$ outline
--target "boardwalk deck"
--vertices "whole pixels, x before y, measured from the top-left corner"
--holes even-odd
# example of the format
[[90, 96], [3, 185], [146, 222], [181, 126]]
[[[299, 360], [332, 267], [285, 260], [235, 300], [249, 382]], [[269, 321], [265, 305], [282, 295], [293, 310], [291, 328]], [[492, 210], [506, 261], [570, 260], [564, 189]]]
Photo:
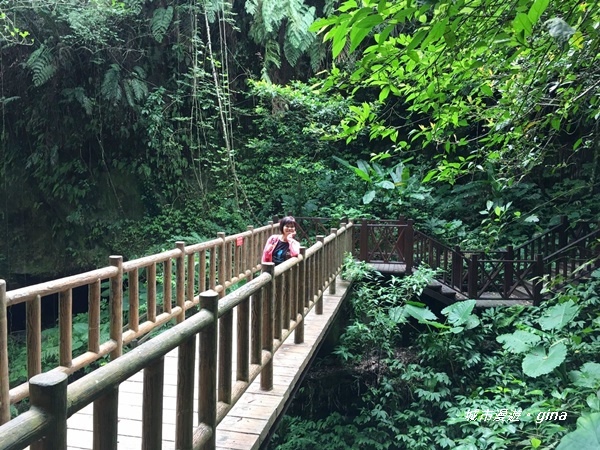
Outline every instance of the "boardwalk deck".
[[[305, 344], [294, 344], [293, 332], [274, 355], [274, 389], [267, 392], [260, 390], [260, 376], [251, 384], [245, 393], [218, 426], [216, 435], [217, 449], [224, 449], [257, 450], [266, 438], [270, 429], [284, 409], [308, 364], [317, 351], [335, 318], [343, 300], [348, 292], [349, 283], [337, 278], [336, 283], [336, 295], [324, 294], [323, 315], [316, 315], [314, 307], [307, 316], [305, 324]], [[141, 449], [143, 373], [139, 373], [122, 383], [119, 389], [119, 427], [118, 450]], [[162, 449], [167, 450], [175, 449], [176, 388], [177, 372], [177, 349], [167, 355], [165, 362], [163, 433]], [[90, 405], [68, 419], [68, 449], [74, 450], [92, 449], [93, 406]], [[195, 400], [198, 395], [196, 382]]]

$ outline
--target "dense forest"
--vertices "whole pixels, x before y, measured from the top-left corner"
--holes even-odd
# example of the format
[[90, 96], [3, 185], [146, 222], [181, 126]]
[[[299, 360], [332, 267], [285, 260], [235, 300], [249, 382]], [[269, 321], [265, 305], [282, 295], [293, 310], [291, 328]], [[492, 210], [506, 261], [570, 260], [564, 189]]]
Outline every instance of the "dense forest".
[[[413, 218], [417, 227], [447, 244], [486, 250], [522, 242], [561, 220], [598, 222], [600, 205], [600, 8], [597, 0], [40, 0], [0, 0], [0, 275], [10, 289], [106, 265], [110, 254], [133, 258], [171, 247], [176, 240], [196, 241], [266, 223], [272, 216], [290, 212], [296, 216]], [[356, 280], [349, 324], [335, 353], [336, 362], [358, 379], [357, 402], [321, 416], [289, 419], [276, 437], [281, 448], [311, 448], [326, 437], [332, 448], [453, 448], [466, 450], [484, 448], [599, 448], [589, 439], [600, 423], [597, 296], [600, 277], [597, 271], [588, 283], [570, 287], [535, 311], [515, 307], [476, 315], [471, 302], [436, 312], [446, 323], [389, 321], [395, 299], [417, 299], [431, 272], [382, 285], [368, 268], [348, 261], [345, 275]], [[476, 422], [465, 416], [465, 411], [517, 411], [536, 413], [527, 420]], [[524, 363], [547, 356], [557, 362], [543, 374]], [[539, 412], [568, 414], [569, 420], [547, 416], [537, 420]], [[367, 373], [359, 371], [366, 361], [378, 361]], [[405, 347], [407, 335], [416, 345]]]
[[596, 218], [599, 159], [599, 127], [598, 3], [571, 1], [355, 1], [249, 0], [243, 1], [43, 0], [34, 2], [1, 0], [0, 5], [1, 75], [0, 212], [0, 275], [13, 287], [106, 264], [107, 255], [140, 256], [181, 236], [212, 237], [216, 231], [238, 230], [288, 211], [297, 215], [412, 216], [420, 227], [448, 241], [494, 246], [531, 236], [566, 213], [571, 221]]

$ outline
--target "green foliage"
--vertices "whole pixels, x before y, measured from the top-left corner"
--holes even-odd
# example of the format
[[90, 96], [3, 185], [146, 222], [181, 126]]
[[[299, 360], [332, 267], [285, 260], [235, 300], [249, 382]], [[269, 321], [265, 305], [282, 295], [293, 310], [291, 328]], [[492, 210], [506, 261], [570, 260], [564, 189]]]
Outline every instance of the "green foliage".
[[592, 450], [598, 448], [600, 445], [600, 413], [593, 413], [580, 417], [577, 421], [577, 429], [564, 437], [557, 448], [557, 450], [565, 450], [577, 448], [583, 450]]
[[[295, 442], [313, 442], [316, 430], [344, 432], [344, 443], [339, 448], [357, 448], [364, 439], [376, 437], [385, 447], [369, 444], [368, 448], [414, 448], [423, 450], [437, 448], [478, 449], [482, 448], [511, 450], [517, 448], [595, 448], [598, 428], [600, 365], [595, 362], [598, 350], [598, 314], [600, 274], [597, 270], [589, 283], [570, 287], [540, 308], [518, 306], [492, 308], [477, 311], [473, 300], [458, 302], [442, 309], [435, 326], [426, 315], [420, 323], [396, 322], [382, 319], [398, 305], [388, 304], [388, 310], [379, 310], [379, 322], [368, 312], [382, 304], [380, 299], [387, 294], [373, 290], [371, 278], [356, 281], [352, 301], [355, 321], [346, 330], [346, 337], [337, 352], [341, 359], [353, 362], [357, 388], [351, 394], [343, 392], [348, 405], [343, 408], [356, 414], [341, 414], [335, 410], [320, 413], [320, 418], [286, 419], [291, 425], [289, 431], [281, 428], [270, 448], [294, 448]], [[542, 372], [532, 377], [523, 377], [533, 366], [525, 368], [509, 351], [539, 357], [534, 366]], [[392, 328], [394, 333], [377, 335], [390, 340], [376, 341], [370, 337], [374, 323]], [[580, 367], [567, 375], [561, 370], [542, 370], [554, 360], [565, 359], [559, 366]], [[376, 346], [385, 349], [375, 355], [364, 350]], [[546, 341], [555, 343], [546, 349]], [[321, 380], [328, 376], [320, 371]], [[377, 293], [372, 299], [367, 292]], [[416, 332], [410, 332], [411, 327], [418, 327]]]
[[[575, 161], [593, 161], [592, 177], [578, 173], [590, 191], [598, 192], [598, 148], [592, 144], [600, 106], [597, 96], [598, 63], [598, 26], [598, 8], [573, 1], [553, 3], [544, 0], [507, 5], [487, 0], [475, 7], [463, 1], [419, 2], [382, 2], [370, 0], [365, 2], [341, 1], [336, 14], [316, 21], [312, 28], [330, 42], [335, 63], [321, 85], [327, 92], [344, 92], [357, 103], [337, 129], [339, 138], [350, 141], [367, 133], [372, 140], [386, 140], [398, 154], [398, 160], [421, 153], [429, 169], [424, 181], [457, 184], [467, 175], [469, 183], [492, 175], [501, 186], [509, 187], [531, 178], [540, 180], [547, 189], [560, 179], [557, 175]], [[494, 202], [492, 212], [506, 204]], [[583, 198], [590, 192], [581, 191]]]
[[167, 8], [160, 7], [155, 10], [150, 24], [151, 33], [157, 42], [161, 43], [164, 38], [173, 19], [174, 10], [172, 6], [168, 6]]
[[[271, 80], [269, 73], [272, 67], [281, 68], [280, 55], [284, 55], [289, 65], [294, 66], [313, 44], [316, 36], [308, 30], [315, 18], [315, 7], [307, 6], [303, 0], [246, 0], [245, 9], [254, 19], [250, 31], [250, 36], [256, 43], [264, 46], [266, 50], [262, 75], [265, 80]], [[281, 46], [280, 39], [283, 34], [283, 41]]]
[[53, 77], [57, 70], [55, 63], [54, 57], [50, 49], [42, 43], [39, 48], [32, 53], [27, 60], [26, 65], [33, 73], [33, 78], [34, 86], [38, 87], [46, 83]]
[[[567, 354], [567, 347], [563, 341], [567, 340], [565, 336], [558, 333], [578, 315], [580, 309], [571, 299], [565, 302], [557, 304], [546, 310], [537, 321], [542, 330], [531, 328], [517, 330], [511, 334], [502, 334], [495, 339], [504, 345], [505, 350], [516, 353], [526, 353], [522, 363], [523, 372], [528, 376], [535, 377], [549, 373], [560, 366], [565, 361]], [[539, 345], [540, 341], [547, 345]]]

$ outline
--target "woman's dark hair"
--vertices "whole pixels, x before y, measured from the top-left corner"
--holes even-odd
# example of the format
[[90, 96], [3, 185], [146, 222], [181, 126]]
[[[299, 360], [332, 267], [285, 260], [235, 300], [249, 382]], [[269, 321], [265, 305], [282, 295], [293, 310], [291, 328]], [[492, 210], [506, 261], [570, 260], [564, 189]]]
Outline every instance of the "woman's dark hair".
[[295, 218], [291, 216], [287, 216], [280, 219], [279, 224], [280, 233], [281, 231], [283, 234], [283, 228], [287, 225], [291, 223], [292, 224], [297, 225]]

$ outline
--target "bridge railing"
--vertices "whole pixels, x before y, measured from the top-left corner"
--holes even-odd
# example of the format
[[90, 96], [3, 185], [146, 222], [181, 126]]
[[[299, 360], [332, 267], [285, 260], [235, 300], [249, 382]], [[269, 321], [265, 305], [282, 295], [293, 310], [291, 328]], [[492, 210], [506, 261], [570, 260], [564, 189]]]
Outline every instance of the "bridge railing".
[[[332, 294], [335, 290], [335, 279], [341, 268], [345, 253], [350, 251], [352, 227], [351, 222], [320, 237], [309, 249], [303, 247], [299, 256], [274, 267], [272, 263], [264, 264], [261, 274], [253, 278], [253, 265], [243, 273], [248, 282], [225, 296], [224, 288], [231, 283], [229, 270], [220, 270], [214, 278], [215, 288], [202, 292], [189, 301], [184, 298], [170, 311], [174, 318], [180, 317], [188, 302], [198, 305], [202, 310], [172, 328], [122, 355], [111, 354], [112, 361], [68, 385], [66, 370], [54, 370], [31, 377], [29, 385], [31, 409], [0, 426], [0, 441], [8, 448], [22, 448], [34, 444], [37, 449], [66, 449], [66, 418], [94, 402], [94, 448], [116, 448], [118, 423], [117, 412], [119, 384], [138, 372], [144, 370], [142, 437], [142, 448], [159, 448], [162, 441], [162, 413], [164, 357], [170, 351], [179, 346], [177, 393], [176, 448], [215, 448], [215, 431], [218, 424], [259, 374], [262, 389], [271, 390], [273, 382], [273, 355], [292, 331], [296, 331], [295, 342], [302, 343], [305, 316], [316, 304], [316, 314], [322, 313], [322, 297], [327, 287]], [[220, 235], [216, 263], [207, 262], [209, 267], [223, 266], [230, 257], [235, 258], [235, 248], [226, 244], [235, 240]], [[198, 421], [194, 421], [193, 412], [195, 352], [199, 352], [199, 378]], [[94, 276], [108, 276], [116, 293], [124, 263], [105, 273], [94, 272]], [[233, 310], [237, 312], [237, 354], [233, 355]], [[178, 273], [176, 288], [179, 295], [188, 291], [178, 286], [184, 280], [191, 283], [193, 279], [188, 271], [187, 278]], [[178, 243], [178, 258], [180, 270], [184, 265], [184, 248]], [[190, 249], [190, 254], [208, 249], [198, 244]], [[7, 297], [3, 281], [0, 290], [4, 307]], [[8, 403], [8, 389], [4, 388], [3, 410]], [[112, 338], [107, 345], [112, 351], [119, 348]], [[250, 256], [259, 249], [258, 245], [251, 245]], [[196, 351], [196, 335], [201, 343]], [[113, 292], [111, 302], [118, 303]], [[8, 362], [3, 348], [3, 361]], [[270, 233], [272, 226], [264, 228]], [[235, 377], [232, 369], [235, 360]]]
[[582, 264], [595, 259], [597, 263], [600, 252], [598, 243], [599, 229], [589, 222], [570, 228], [564, 218], [557, 226], [516, 248], [509, 246], [505, 249], [494, 251], [465, 250], [458, 247], [452, 248], [415, 229], [412, 220], [400, 220], [375, 221], [361, 220], [354, 233], [354, 255], [361, 260], [376, 264], [404, 266], [402, 272], [410, 273], [413, 267], [423, 264], [441, 271], [436, 279], [466, 297], [477, 299], [501, 299], [526, 300], [538, 305], [542, 298], [542, 287], [545, 277], [561, 275], [567, 280]]
[[[57, 302], [60, 343], [58, 351], [58, 367], [53, 369], [70, 375], [93, 364], [108, 354], [112, 360], [121, 355], [124, 346], [138, 340], [157, 328], [174, 319], [179, 323], [184, 320], [186, 311], [198, 305], [200, 292], [210, 288], [223, 295], [227, 288], [249, 278], [259, 267], [262, 247], [275, 226], [271, 224], [229, 236], [219, 232], [217, 239], [186, 246], [184, 242], [176, 242], [176, 249], [125, 262], [121, 256], [110, 256], [110, 266], [88, 272], [6, 292], [0, 299], [0, 310], [5, 312], [18, 303], [26, 303], [27, 379], [49, 369], [42, 366], [42, 303]], [[29, 388], [27, 381], [11, 388], [7, 402], [5, 390], [9, 380], [2, 359], [0, 359], [0, 424], [10, 419], [9, 405], [17, 403], [28, 396]], [[87, 336], [73, 336], [73, 294], [75, 290], [87, 292], [88, 325]], [[102, 297], [109, 299], [109, 323], [100, 324]], [[5, 352], [7, 347], [3, 345], [0, 351]]]

